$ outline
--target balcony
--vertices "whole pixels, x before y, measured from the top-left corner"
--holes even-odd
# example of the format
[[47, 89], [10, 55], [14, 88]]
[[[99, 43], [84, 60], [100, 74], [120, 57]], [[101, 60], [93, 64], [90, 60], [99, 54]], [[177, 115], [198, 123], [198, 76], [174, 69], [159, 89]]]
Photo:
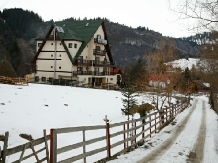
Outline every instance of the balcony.
[[72, 73], [73, 76], [82, 75], [87, 75], [100, 76], [111, 75], [115, 75], [115, 73], [113, 72], [103, 72], [89, 71], [73, 71], [73, 75]]
[[77, 65], [84, 66], [92, 66], [92, 60], [91, 60], [77, 59], [75, 63], [73, 64], [75, 65], [79, 66]]
[[101, 61], [97, 60], [93, 60], [93, 65], [96, 66], [100, 66], [109, 67], [113, 67], [114, 65], [114, 63], [113, 62]]
[[96, 55], [105, 56], [106, 54], [106, 50], [103, 50], [93, 49], [93, 54]]
[[107, 40], [99, 38], [94, 38], [94, 43], [96, 43], [106, 45], [107, 44]]
[[92, 75], [94, 73], [91, 71], [73, 71], [73, 76], [82, 75]]

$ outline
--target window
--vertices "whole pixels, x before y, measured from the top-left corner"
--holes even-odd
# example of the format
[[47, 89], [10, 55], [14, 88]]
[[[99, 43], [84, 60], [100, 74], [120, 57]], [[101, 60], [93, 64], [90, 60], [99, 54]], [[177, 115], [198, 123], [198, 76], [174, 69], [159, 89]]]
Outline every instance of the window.
[[83, 71], [83, 67], [79, 67], [78, 66], [77, 71]]
[[99, 72], [99, 68], [95, 67], [95, 74], [98, 74]]
[[53, 57], [53, 54], [51, 54], [51, 57]]
[[75, 42], [74, 47], [75, 48], [77, 48], [77, 44]]
[[105, 66], [103, 69], [103, 72], [107, 72], [107, 68]]
[[95, 63], [98, 63], [96, 64], [100, 63], [100, 57], [96, 57], [95, 59]]
[[80, 62], [80, 64], [83, 60], [83, 56], [79, 56], [78, 58], [78, 62]]
[[50, 67], [53, 68], [53, 66]]
[[59, 69], [61, 69], [61, 66], [59, 66]]
[[96, 46], [96, 50], [100, 50], [100, 46]]
[[98, 37], [96, 38], [101, 39], [101, 36], [99, 35], [96, 36]]
[[72, 43], [69, 43], [68, 46], [68, 48], [72, 48]]
[[53, 45], [53, 43], [50, 44]]
[[113, 79], [114, 78], [110, 78], [111, 82]]
[[38, 43], [38, 47], [40, 47], [42, 43]]

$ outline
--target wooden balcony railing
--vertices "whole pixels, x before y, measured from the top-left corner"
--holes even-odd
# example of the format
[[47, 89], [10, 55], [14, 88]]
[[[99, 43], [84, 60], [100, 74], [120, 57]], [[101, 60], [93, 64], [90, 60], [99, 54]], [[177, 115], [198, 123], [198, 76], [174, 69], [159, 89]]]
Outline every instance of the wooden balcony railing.
[[96, 55], [105, 56], [106, 54], [106, 50], [103, 50], [93, 49], [93, 54]]
[[103, 72], [89, 71], [73, 71], [73, 76], [82, 75], [89, 75], [100, 76], [111, 75], [115, 75], [115, 73], [113, 72]]
[[106, 45], [107, 44], [107, 40], [99, 38], [94, 38], [94, 43], [96, 43]]
[[112, 62], [103, 61], [93, 60], [94, 65], [93, 63], [94, 66], [99, 66], [112, 67], [114, 66], [114, 63]]
[[73, 76], [82, 75], [92, 75], [94, 73], [91, 71], [73, 71]]
[[91, 60], [77, 59], [75, 63], [74, 64], [74, 65], [78, 65], [91, 66], [92, 64], [92, 60]]
[[91, 60], [77, 59], [75, 63], [73, 64], [75, 65], [79, 66], [77, 65], [84, 66], [100, 66], [109, 67], [113, 67], [114, 65], [114, 63], [112, 62], [105, 61]]

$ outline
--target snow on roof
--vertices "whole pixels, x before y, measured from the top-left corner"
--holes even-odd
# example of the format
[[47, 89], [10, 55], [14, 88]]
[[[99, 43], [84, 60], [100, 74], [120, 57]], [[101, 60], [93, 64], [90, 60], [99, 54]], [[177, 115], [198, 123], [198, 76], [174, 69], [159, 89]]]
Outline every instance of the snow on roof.
[[181, 59], [166, 63], [166, 65], [171, 65], [175, 68], [182, 68], [180, 69], [184, 70], [188, 67], [190, 70], [194, 64], [194, 66], [196, 66], [200, 59], [198, 58], [190, 58], [186, 59]]

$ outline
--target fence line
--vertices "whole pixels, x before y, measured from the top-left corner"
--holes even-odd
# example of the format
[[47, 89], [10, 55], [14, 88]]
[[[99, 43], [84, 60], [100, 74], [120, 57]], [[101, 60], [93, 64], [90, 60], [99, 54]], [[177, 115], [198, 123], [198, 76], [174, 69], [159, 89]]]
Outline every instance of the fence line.
[[[123, 122], [111, 124], [109, 124], [109, 121], [106, 116], [105, 119], [106, 125], [92, 126], [88, 126], [76, 127], [51, 129], [50, 136], [51, 136], [50, 151], [50, 163], [63, 163], [72, 162], [83, 158], [83, 162], [86, 163], [86, 159], [87, 157], [98, 153], [104, 151], [106, 151], [108, 159], [111, 157], [111, 149], [119, 145], [124, 144], [124, 149], [117, 153], [118, 154], [122, 153], [137, 145], [140, 142], [144, 142], [144, 138], [145, 139], [158, 131], [166, 125], [178, 114], [186, 108], [189, 104], [189, 100], [186, 100], [179, 104], [176, 104], [172, 106], [160, 111], [156, 111], [146, 116], [141, 118]], [[57, 135], [64, 133], [70, 133], [73, 132], [82, 132], [83, 136], [83, 141], [78, 143], [66, 146], [61, 148], [57, 148]], [[83, 153], [57, 162], [57, 155], [74, 149], [78, 148], [83, 146]], [[89, 140], [85, 140], [85, 132], [89, 130], [106, 130], [106, 135]], [[105, 140], [107, 145], [91, 151], [86, 152], [86, 146], [103, 140]], [[111, 139], [119, 135], [123, 136], [124, 139], [111, 144]], [[119, 127], [120, 125], [124, 130], [120, 131], [120, 130], [114, 133], [110, 134], [110, 130], [115, 127]], [[131, 141], [131, 146], [126, 149], [126, 142]], [[126, 129], [125, 125], [133, 124], [133, 127]], [[133, 134], [129, 137], [126, 137], [126, 134], [130, 132]], [[139, 133], [135, 132], [140, 128], [143, 129]], [[141, 136], [142, 136], [138, 142], [135, 140]], [[145, 120], [146, 123], [141, 123], [142, 120]], [[149, 127], [145, 128], [148, 123]], [[136, 122], [140, 122], [139, 126]], [[149, 133], [145, 133], [149, 131]]]
[[[48, 163], [50, 162], [49, 157], [49, 151], [48, 147], [47, 142], [50, 138], [50, 135], [46, 135], [46, 130], [43, 130], [44, 137], [43, 135], [43, 137], [29, 142], [22, 145], [17, 146], [12, 148], [7, 149], [8, 143], [9, 132], [6, 132], [5, 135], [4, 146], [2, 151], [1, 152], [2, 157], [0, 157], [0, 163], [6, 163], [6, 157], [17, 153], [21, 152], [21, 153], [20, 157], [16, 160], [11, 163], [19, 163], [23, 161], [24, 160], [28, 159], [32, 157], [35, 157], [37, 163], [40, 163], [45, 161]], [[34, 147], [35, 146], [40, 144], [44, 143], [45, 143], [45, 147], [42, 148], [36, 151]], [[42, 153], [40, 152], [46, 151], [46, 156], [40, 160], [37, 154]], [[24, 157], [24, 154], [27, 149], [31, 149], [32, 151], [32, 153]]]
[[[86, 163], [86, 157], [105, 151], [108, 159], [112, 156], [111, 149], [123, 144], [123, 149], [120, 149], [120, 151], [112, 155], [117, 155], [127, 151], [134, 147], [138, 146], [139, 144], [143, 144], [145, 139], [149, 137], [154, 133], [159, 131], [170, 122], [172, 121], [174, 117], [185, 109], [189, 105], [190, 99], [187, 99], [182, 102], [178, 104], [173, 105], [160, 111], [156, 111], [144, 117], [138, 119], [134, 119], [118, 123], [110, 124], [106, 116], [105, 119], [105, 125], [91, 126], [71, 127], [67, 128], [51, 129], [50, 131], [50, 135], [46, 135], [46, 131], [44, 129], [43, 132], [44, 136], [43, 137], [15, 147], [13, 148], [7, 149], [9, 133], [7, 131], [5, 134], [4, 145], [2, 151], [0, 149], [0, 163], [6, 163], [6, 157], [17, 153], [21, 152], [20, 157], [12, 163], [19, 163], [31, 157], [35, 157], [36, 162], [42, 162], [46, 161], [47, 163], [64, 163], [71, 162], [82, 159]], [[82, 132], [82, 141], [59, 148], [57, 148], [57, 135], [65, 133], [72, 133], [73, 132]], [[57, 162], [57, 155], [76, 149], [82, 147], [83, 150], [81, 154], [62, 160]], [[90, 130], [94, 131], [99, 130], [104, 130], [106, 131], [104, 136], [96, 137], [86, 141], [86, 131], [90, 131]], [[106, 141], [106, 145], [97, 149], [86, 152], [86, 146], [104, 140]], [[44, 147], [36, 151], [33, 147], [37, 145], [44, 143]], [[32, 149], [32, 153], [24, 157], [24, 153], [27, 148]], [[40, 160], [38, 156], [42, 151], [46, 151], [46, 156]], [[111, 139], [120, 136], [123, 137], [116, 142], [111, 144]], [[123, 128], [113, 133], [110, 133], [113, 128], [119, 127]], [[47, 142], [50, 140], [50, 159], [49, 156], [49, 151]], [[130, 147], [126, 147], [126, 143], [130, 141], [131, 143]], [[133, 125], [129, 129], [125, 126], [132, 124]], [[131, 137], [126, 135], [131, 132]], [[144, 119], [145, 123], [142, 123]]]

